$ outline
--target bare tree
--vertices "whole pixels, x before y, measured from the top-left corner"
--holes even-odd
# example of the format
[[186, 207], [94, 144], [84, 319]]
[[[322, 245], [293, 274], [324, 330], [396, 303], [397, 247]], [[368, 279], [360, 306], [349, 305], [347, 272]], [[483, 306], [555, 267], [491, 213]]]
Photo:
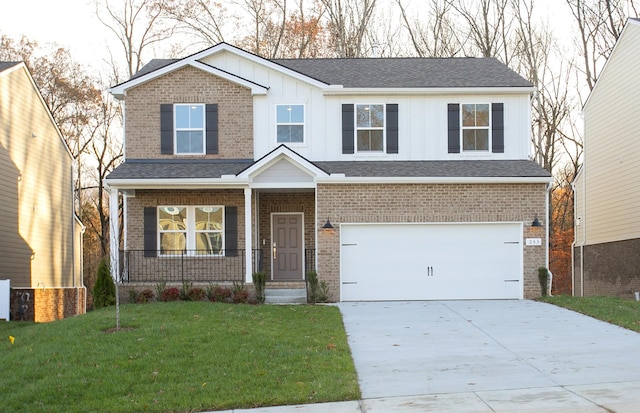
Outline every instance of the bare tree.
[[497, 57], [509, 66], [511, 56], [509, 52], [508, 44], [511, 33], [511, 21], [508, 6], [510, 0], [474, 0], [470, 2], [466, 0], [446, 0], [447, 5], [457, 12], [465, 23], [466, 27], [468, 54], [473, 55], [479, 54], [484, 57]]
[[227, 9], [222, 2], [214, 0], [176, 0], [172, 1], [156, 0], [156, 7], [160, 8], [167, 19], [176, 23], [175, 30], [188, 36], [194, 37], [200, 40], [199, 46], [208, 47], [225, 41], [227, 37], [225, 34], [228, 31], [233, 31], [237, 21], [237, 17], [229, 14]]
[[328, 28], [336, 57], [360, 57], [364, 55], [365, 46], [364, 40], [375, 10], [377, 0], [320, 0], [326, 11], [326, 15], [328, 20]]
[[589, 91], [593, 89], [598, 77], [616, 42], [619, 37], [628, 17], [637, 17], [640, 9], [640, 3], [636, 0], [566, 0], [573, 16], [578, 29], [578, 37], [575, 42], [580, 52], [582, 63], [576, 67], [583, 75]]
[[462, 50], [464, 44], [460, 40], [460, 33], [455, 29], [455, 25], [451, 18], [452, 12], [452, 5], [445, 0], [428, 0], [427, 17], [414, 15], [408, 12], [403, 0], [395, 0], [400, 10], [403, 21], [409, 35], [413, 49], [418, 56], [423, 57], [450, 57], [457, 56]]
[[97, 18], [115, 34], [121, 45], [127, 68], [127, 75], [130, 77], [140, 70], [143, 64], [143, 55], [150, 46], [169, 39], [174, 31], [173, 26], [162, 24], [162, 17], [164, 0], [121, 0], [121, 7], [114, 6], [110, 0], [95, 0]]

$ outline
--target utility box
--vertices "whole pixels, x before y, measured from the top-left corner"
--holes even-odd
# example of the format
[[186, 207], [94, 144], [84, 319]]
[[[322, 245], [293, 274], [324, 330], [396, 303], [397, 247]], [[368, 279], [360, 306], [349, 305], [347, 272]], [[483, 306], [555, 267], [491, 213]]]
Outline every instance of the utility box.
[[10, 321], [10, 280], [0, 280], [0, 320], [5, 319], [3, 320]]

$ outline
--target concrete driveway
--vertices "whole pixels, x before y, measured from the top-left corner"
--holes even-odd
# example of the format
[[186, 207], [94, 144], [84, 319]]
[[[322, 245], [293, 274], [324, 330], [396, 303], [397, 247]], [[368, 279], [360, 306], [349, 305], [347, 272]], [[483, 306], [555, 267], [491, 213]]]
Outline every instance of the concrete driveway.
[[365, 302], [338, 304], [343, 316], [362, 392], [361, 410], [368, 412], [411, 411], [502, 412], [544, 411], [549, 412], [640, 412], [640, 334], [611, 325], [552, 305], [527, 300], [513, 301], [498, 301]]

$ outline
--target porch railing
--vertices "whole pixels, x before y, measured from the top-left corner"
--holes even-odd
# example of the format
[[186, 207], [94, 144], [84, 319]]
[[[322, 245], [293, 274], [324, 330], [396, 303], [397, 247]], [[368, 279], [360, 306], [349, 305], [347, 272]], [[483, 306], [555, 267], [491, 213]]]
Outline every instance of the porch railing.
[[310, 270], [315, 270], [315, 249], [305, 249], [305, 273]]
[[[245, 278], [245, 258], [246, 250], [239, 249], [235, 250], [224, 250], [217, 254], [213, 255], [207, 250], [152, 251], [148, 250], [128, 250], [120, 251], [120, 267], [119, 271], [120, 281], [124, 283], [143, 282], [243, 282]], [[252, 272], [263, 271], [263, 254], [261, 249], [251, 250], [252, 258]]]

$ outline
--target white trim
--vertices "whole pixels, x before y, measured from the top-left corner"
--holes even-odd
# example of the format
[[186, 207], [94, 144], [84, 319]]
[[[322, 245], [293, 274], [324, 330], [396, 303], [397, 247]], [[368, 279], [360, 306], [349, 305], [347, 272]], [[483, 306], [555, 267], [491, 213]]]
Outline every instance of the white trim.
[[[248, 188], [244, 188], [245, 226], [245, 283], [252, 283], [253, 265], [252, 256], [253, 256], [252, 233], [252, 206], [251, 202], [252, 198], [252, 189]], [[258, 212], [258, 208], [256, 208], [256, 212]]]
[[230, 73], [209, 65], [196, 61], [194, 56], [180, 60], [136, 78], [125, 82], [108, 89], [110, 93], [120, 100], [124, 99], [127, 90], [145, 83], [172, 72], [183, 68], [187, 66], [191, 66], [228, 81], [250, 89], [253, 95], [266, 95], [269, 87], [257, 84]]
[[[179, 156], [192, 156], [205, 155], [206, 153], [207, 140], [206, 117], [207, 115], [205, 103], [173, 103], [173, 154]], [[200, 107], [202, 118], [202, 126], [198, 128], [193, 127], [183, 128], [179, 128], [177, 124], [177, 107], [188, 107], [195, 106]], [[202, 146], [202, 152], [178, 152], [178, 131], [183, 132], [201, 132], [202, 136], [201, 142]]]
[[171, 189], [175, 188], [194, 189], [203, 189], [215, 187], [221, 187], [225, 189], [242, 189], [248, 186], [248, 180], [236, 178], [204, 178], [190, 179], [174, 178], [170, 179], [153, 178], [149, 179], [106, 179], [105, 182], [109, 187], [121, 189]]
[[351, 184], [355, 183], [368, 184], [384, 184], [395, 183], [400, 184], [407, 183], [442, 184], [447, 183], [454, 184], [474, 183], [478, 184], [489, 183], [493, 184], [502, 183], [547, 183], [552, 182], [552, 177], [458, 177], [352, 177], [346, 178], [342, 175], [331, 176], [326, 178], [319, 178], [315, 181], [319, 184]]
[[395, 96], [400, 95], [440, 95], [444, 96], [459, 95], [499, 95], [530, 94], [535, 91], [535, 87], [439, 87], [417, 88], [386, 88], [382, 87], [378, 88], [344, 88], [339, 85], [332, 85], [321, 90], [325, 96], [336, 95], [391, 95]]
[[[306, 123], [307, 119], [306, 110], [306, 103], [275, 103], [274, 105], [275, 109], [274, 113], [275, 117], [275, 142], [274, 140], [275, 145], [285, 144], [286, 145], [290, 145], [294, 147], [304, 147], [308, 146], [307, 135], [307, 127]], [[278, 123], [278, 106], [302, 106], [303, 110], [303, 119], [301, 123], [297, 122], [290, 122]], [[278, 141], [278, 126], [302, 126], [303, 130], [302, 136], [303, 140], [300, 142], [282, 142]]]
[[[354, 103], [354, 155], [356, 156], [386, 155], [387, 153], [386, 147], [387, 141], [387, 103]], [[358, 127], [358, 106], [366, 107], [377, 106], [382, 106], [383, 120], [383, 127]], [[358, 130], [369, 131], [373, 131], [382, 130], [382, 150], [358, 150]], [[369, 115], [370, 119], [371, 115]]]
[[303, 171], [313, 176], [317, 177], [322, 176], [327, 177], [329, 175], [321, 169], [292, 150], [285, 145], [280, 145], [280, 146], [265, 156], [237, 175], [239, 179], [245, 179], [250, 180], [277, 162], [282, 159], [286, 159]]

